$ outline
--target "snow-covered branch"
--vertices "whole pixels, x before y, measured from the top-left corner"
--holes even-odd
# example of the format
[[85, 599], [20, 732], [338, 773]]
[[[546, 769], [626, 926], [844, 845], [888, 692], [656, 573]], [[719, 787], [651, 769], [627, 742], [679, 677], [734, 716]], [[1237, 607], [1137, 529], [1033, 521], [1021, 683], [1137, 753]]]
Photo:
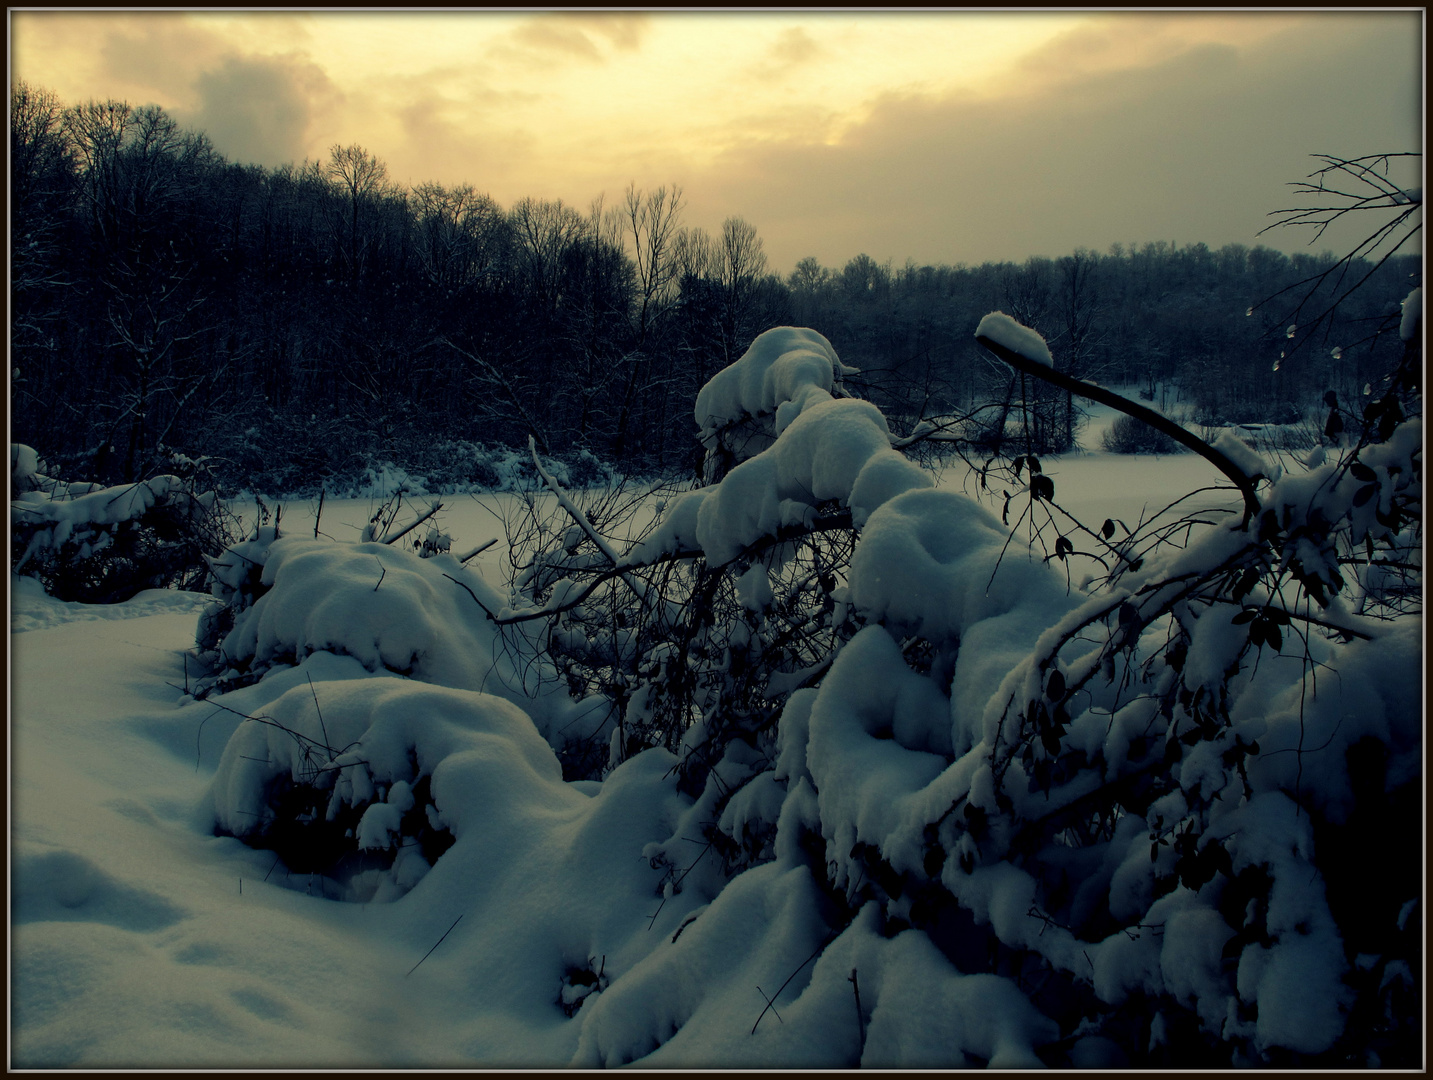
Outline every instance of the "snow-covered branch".
[[1246, 511], [1245, 524], [1260, 510], [1255, 484], [1257, 477], [1250, 476], [1226, 454], [1161, 414], [1098, 385], [1074, 378], [1058, 370], [1047, 360], [1048, 349], [1042, 357], [1038, 351], [1032, 358], [988, 336], [978, 335], [976, 339], [982, 346], [1011, 367], [1091, 400], [1107, 405], [1148, 424], [1206, 459], [1233, 482], [1243, 497]]

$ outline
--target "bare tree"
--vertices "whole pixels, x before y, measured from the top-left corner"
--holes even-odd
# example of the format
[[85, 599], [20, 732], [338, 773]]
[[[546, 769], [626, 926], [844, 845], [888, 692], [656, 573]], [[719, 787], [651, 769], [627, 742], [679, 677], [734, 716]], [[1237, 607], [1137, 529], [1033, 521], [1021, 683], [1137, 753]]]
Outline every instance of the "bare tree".
[[563, 251], [585, 233], [587, 224], [581, 214], [560, 200], [553, 201], [524, 198], [514, 205], [509, 214], [509, 219], [517, 246], [524, 289], [546, 316], [554, 314], [559, 298], [560, 256]]
[[723, 308], [719, 328], [726, 363], [734, 362], [744, 351], [754, 333], [749, 319], [757, 285], [766, 271], [767, 259], [755, 227], [741, 217], [729, 217], [723, 223], [717, 254], [717, 272], [723, 299]]
[[[647, 345], [656, 325], [663, 321], [678, 297], [679, 264], [676, 251], [682, 200], [681, 188], [676, 185], [643, 192], [633, 184], [626, 189], [623, 205], [614, 211], [621, 225], [623, 244], [631, 244], [634, 298], [632, 346], [625, 355], [626, 375], [617, 416], [613, 450], [620, 457], [627, 449], [632, 417], [638, 403], [654, 407], [645, 410], [665, 427], [668, 371], [656, 372]], [[657, 401], [651, 400], [651, 392], [656, 391]], [[639, 383], [645, 393], [638, 394]]]
[[[1062, 257], [1057, 262], [1061, 277], [1056, 307], [1059, 320], [1059, 330], [1054, 340], [1060, 343], [1059, 351], [1065, 372], [1077, 379], [1087, 380], [1095, 374], [1102, 338], [1095, 323], [1101, 312], [1098, 281], [1099, 255], [1087, 249], [1078, 249], [1071, 255]], [[1059, 442], [1067, 446], [1073, 446], [1078, 418], [1073, 393], [1067, 388], [1064, 392], [1064, 409]]]
[[52, 193], [64, 173], [73, 171], [73, 149], [65, 141], [62, 131], [64, 110], [56, 95], [47, 89], [32, 86], [22, 81], [17, 84], [11, 95], [10, 119], [11, 141], [11, 196], [13, 208], [17, 211], [27, 208], [44, 196]]
[[52, 356], [57, 346], [55, 336], [61, 309], [52, 294], [70, 280], [65, 266], [64, 234], [75, 177], [74, 154], [62, 131], [63, 108], [54, 93], [20, 82], [11, 96], [11, 340], [13, 352], [28, 351], [30, 356]]
[[[133, 108], [123, 102], [93, 102], [65, 111], [64, 127], [82, 171], [79, 187], [91, 238], [101, 259], [100, 285], [108, 296], [105, 322], [110, 335], [109, 350], [119, 363], [107, 379], [107, 392], [95, 404], [96, 413], [108, 415], [108, 430], [102, 437], [96, 471], [114, 470], [121, 479], [135, 480], [152, 468], [151, 454], [157, 452], [200, 388], [219, 374], [212, 364], [201, 363], [189, 345], [210, 329], [199, 317], [209, 298], [196, 270], [205, 253], [203, 202], [208, 178], [220, 160], [205, 136], [185, 132], [157, 105]], [[116, 468], [108, 463], [108, 454], [120, 432], [125, 432], [124, 462]]]
[[468, 286], [490, 273], [497, 259], [500, 236], [505, 226], [501, 209], [488, 195], [478, 193], [469, 185], [448, 188], [436, 183], [424, 183], [414, 189], [412, 198], [417, 227], [416, 240], [424, 276], [435, 285], [448, 288]]
[[681, 187], [674, 184], [670, 190], [665, 185], [644, 193], [632, 185], [627, 188], [622, 213], [626, 238], [630, 240], [635, 271], [638, 308], [636, 313], [638, 349], [645, 342], [651, 322], [662, 314], [674, 299], [678, 264], [673, 254], [683, 204]]
[[346, 202], [345, 213], [335, 219], [335, 231], [339, 252], [350, 281], [357, 282], [362, 276], [367, 255], [374, 241], [374, 231], [368, 227], [379, 199], [391, 192], [386, 165], [359, 145], [342, 146], [334, 144], [324, 174], [335, 184]]

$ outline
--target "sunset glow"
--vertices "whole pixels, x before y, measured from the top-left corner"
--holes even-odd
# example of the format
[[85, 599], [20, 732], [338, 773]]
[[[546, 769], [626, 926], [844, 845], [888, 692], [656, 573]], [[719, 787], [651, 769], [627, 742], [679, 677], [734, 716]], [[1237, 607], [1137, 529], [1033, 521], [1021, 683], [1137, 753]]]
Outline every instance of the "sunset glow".
[[[1418, 125], [1418, 13], [752, 13], [233, 13], [29, 11], [12, 13], [12, 77], [52, 89], [68, 102], [107, 97], [161, 105], [187, 125], [205, 130], [227, 158], [270, 166], [325, 156], [331, 145], [359, 143], [381, 157], [399, 182], [471, 183], [506, 204], [528, 195], [585, 204], [598, 194], [611, 198], [628, 185], [682, 184], [692, 213], [706, 225], [738, 213], [758, 223], [777, 262], [789, 264], [805, 253], [844, 259], [859, 247], [888, 258], [992, 258], [994, 240], [974, 245], [969, 226], [857, 222], [885, 170], [927, 173], [926, 192], [942, 190], [976, 161], [1018, 158], [1049, 148], [1062, 161], [1087, 149], [1103, 158], [1157, 156], [1158, 131], [1133, 138], [1144, 123], [1177, 130], [1185, 153], [1207, 141], [1206, 166], [1262, 111], [1266, 144], [1248, 166], [1263, 176], [1295, 179], [1307, 153], [1334, 147], [1347, 154], [1406, 148]], [[1340, 90], [1347, 118], [1299, 104], [1329, 89], [1330, 66], [1361, 55], [1383, 57], [1369, 77]], [[1148, 181], [1112, 201], [1130, 222], [1127, 241], [1176, 228], [1134, 215], [1148, 194]], [[1240, 242], [1280, 193], [1271, 179], [1241, 207]], [[1018, 242], [1011, 256], [1116, 238], [1088, 234], [1043, 245], [1034, 236]], [[949, 198], [1006, 204], [979, 188], [972, 174], [956, 182]], [[1199, 88], [1175, 110], [1153, 99], [1183, 81]], [[953, 169], [944, 159], [964, 132], [973, 158]], [[828, 235], [810, 236], [813, 196]], [[777, 207], [778, 189], [794, 184], [805, 192]], [[918, 250], [922, 239], [939, 236], [944, 249]]]

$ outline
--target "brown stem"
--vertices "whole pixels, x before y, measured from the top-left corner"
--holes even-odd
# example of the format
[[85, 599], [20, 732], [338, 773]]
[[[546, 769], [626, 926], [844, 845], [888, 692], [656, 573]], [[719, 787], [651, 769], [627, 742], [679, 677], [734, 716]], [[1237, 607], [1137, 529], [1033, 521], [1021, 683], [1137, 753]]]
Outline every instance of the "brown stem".
[[983, 335], [975, 337], [977, 342], [1011, 367], [1086, 398], [1112, 407], [1149, 425], [1207, 460], [1233, 481], [1242, 493], [1245, 506], [1244, 528], [1259, 513], [1260, 507], [1255, 491], [1255, 481], [1225, 454], [1163, 415], [1111, 391], [1060, 372], [1048, 365], [1031, 360]]

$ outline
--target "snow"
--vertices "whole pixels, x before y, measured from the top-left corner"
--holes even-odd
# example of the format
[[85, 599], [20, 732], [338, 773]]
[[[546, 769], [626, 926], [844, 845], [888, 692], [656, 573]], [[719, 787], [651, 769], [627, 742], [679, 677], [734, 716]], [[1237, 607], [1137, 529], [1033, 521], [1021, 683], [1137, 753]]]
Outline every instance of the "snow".
[[1401, 304], [1402, 308], [1399, 333], [1402, 341], [1410, 341], [1417, 338], [1421, 322], [1421, 287], [1412, 290]]
[[1270, 469], [1267, 463], [1241, 438], [1227, 428], [1219, 433], [1211, 445], [1225, 455], [1251, 479], [1270, 475]]
[[[873, 851], [898, 873], [943, 886], [974, 920], [1118, 1006], [1137, 993], [1185, 1004], [1214, 1036], [1249, 1029], [1256, 1048], [1320, 1052], [1344, 1029], [1347, 961], [1314, 861], [1313, 828], [1287, 793], [1303, 785], [1335, 823], [1352, 805], [1345, 750], [1366, 736], [1388, 746], [1390, 783], [1421, 770], [1421, 621], [1403, 620], [1347, 647], [1310, 636], [1307, 661], [1339, 672], [1307, 680], [1302, 657], [1267, 656], [1228, 679], [1228, 730], [1182, 757], [1176, 789], [1141, 816], [1121, 816], [1096, 856], [1065, 850], [1076, 909], [1139, 924], [1089, 941], [1037, 913], [1038, 879], [1007, 857], [1010, 835], [964, 833], [938, 870], [926, 866], [927, 828], [957, 807], [989, 813], [1048, 801], [1019, 760], [1000, 776], [990, 766], [1016, 708], [1043, 695], [1052, 671], [1073, 682], [1102, 642], [1061, 636], [1122, 599], [1154, 608], [1142, 585], [1218, 566], [1238, 542], [1235, 512], [1127, 576], [1121, 593], [1087, 596], [1081, 575], [1030, 551], [1031, 521], [1013, 535], [958, 473], [938, 485], [898, 453], [876, 408], [832, 393], [844, 368], [820, 334], [779, 327], [708, 384], [696, 414], [707, 434], [743, 417], [769, 420], [770, 438], [715, 485], [674, 498], [629, 562], [701, 547], [715, 566], [782, 528], [845, 507], [859, 532], [842, 600], [864, 625], [836, 653], [819, 686], [792, 693], [775, 732], [774, 761], [734, 741], [699, 796], [678, 790], [674, 754], [650, 748], [595, 781], [565, 782], [561, 761], [568, 740], [604, 734], [605, 708], [544, 689], [491, 621], [520, 602], [495, 584], [499, 552], [470, 561], [360, 540], [372, 506], [331, 500], [311, 531], [301, 504], [217, 561], [213, 596], [150, 591], [111, 607], [59, 603], [12, 577], [12, 1056], [19, 1067], [249, 1068], [544, 1067], [1033, 1067], [1062, 1031], [1013, 978], [961, 972], [933, 936], [892, 923], [913, 902], [867, 880], [860, 851]], [[1201, 846], [1224, 845], [1235, 871], [1268, 871], [1267, 939], [1222, 957], [1232, 932], [1213, 885], [1155, 893], [1177, 859], [1169, 839], [1224, 770], [1216, 764], [1238, 738], [1265, 746], [1248, 764], [1248, 792], [1221, 791]], [[1193, 454], [1153, 461], [1086, 451], [1045, 462], [1061, 504], [1086, 520], [1149, 521], [1179, 492], [1213, 484], [1219, 473]], [[1072, 699], [1061, 751], [1103, 761], [1087, 780], [1115, 779], [1172, 682], [1127, 693], [1091, 686]], [[1185, 686], [1218, 688], [1248, 639], [1233, 610], [1184, 608], [1130, 632], [1137, 655], [1154, 655], [1176, 623], [1189, 634]], [[273, 803], [299, 794], [354, 846], [352, 873], [292, 868], [255, 842], [283, 824]], [[95, 522], [149, 496], [140, 489], [26, 501], [56, 521]], [[1409, 423], [1363, 458], [1387, 488], [1410, 483], [1422, 427]], [[493, 535], [509, 503], [469, 500], [450, 509], [442, 531], [470, 547]], [[1331, 464], [1271, 482], [1266, 501], [1287, 517], [1307, 520]], [[765, 862], [727, 874], [709, 830], [737, 838], [776, 823]], [[222, 690], [201, 701], [188, 659], [197, 623], [213, 634]], [[767, 566], [757, 561], [732, 576], [744, 616], [757, 620], [775, 599]], [[979, 331], [1049, 363], [1045, 343], [996, 312]], [[833, 899], [812, 874], [811, 851], [855, 916], [833, 930]], [[1076, 1063], [1110, 1062], [1120, 1048], [1095, 1035], [1077, 1041]], [[902, 649], [911, 634], [940, 646], [919, 671]], [[1348, 478], [1318, 497], [1349, 507], [1360, 483]], [[213, 605], [243, 597], [231, 628], [219, 633]], [[1200, 497], [1200, 509], [1239, 507], [1228, 488]], [[39, 465], [12, 447], [12, 474], [32, 476]], [[1268, 472], [1252, 449], [1226, 443], [1243, 464]]]
[[[90, 543], [97, 549], [108, 544], [116, 527], [142, 517], [154, 504], [168, 501], [196, 512], [212, 501], [213, 495], [196, 497], [188, 493], [188, 485], [177, 476], [159, 475], [142, 482], [90, 490], [93, 485], [69, 485], [45, 479], [40, 489], [20, 492], [11, 505], [12, 532], [16, 526], [36, 529], [16, 567], [23, 567], [34, 551], [59, 547], [67, 541]], [[35, 453], [28, 447], [12, 443], [13, 474], [18, 486], [21, 479], [33, 482], [41, 479], [35, 472]]]
[[1002, 312], [996, 311], [988, 314], [982, 318], [975, 332], [975, 337], [986, 337], [1027, 359], [1046, 366], [1053, 366], [1054, 362], [1046, 342], [1038, 332], [1021, 324]]
[[39, 468], [38, 453], [32, 448], [24, 444], [12, 443], [12, 484], [16, 490], [24, 490], [35, 476]]
[[1195, 1008], [1204, 1024], [1216, 1032], [1227, 1013], [1228, 992], [1222, 973], [1221, 950], [1233, 933], [1217, 910], [1194, 903], [1171, 914], [1165, 921], [1160, 957], [1160, 968], [1165, 986], [1175, 999]]
[[[803, 409], [789, 420], [769, 446], [736, 465], [718, 484], [682, 495], [668, 509], [663, 521], [634, 553], [640, 560], [679, 550], [702, 549], [711, 565], [722, 565], [738, 557], [749, 545], [774, 535], [783, 525], [810, 525], [822, 503], [848, 503], [854, 523], [859, 529], [879, 506], [905, 491], [932, 486], [931, 477], [893, 448], [885, 418], [872, 404], [859, 400], [803, 397]], [[756, 344], [743, 360], [724, 370], [736, 377], [757, 348]]]
[[[913, 827], [918, 837], [925, 803], [918, 795], [946, 768], [948, 702], [935, 683], [906, 669], [897, 644], [883, 628], [871, 625], [856, 635], [839, 654], [813, 705], [808, 725], [806, 765], [819, 793], [818, 802], [823, 823], [837, 823], [833, 835], [828, 835], [828, 850], [840, 859], [858, 842], [877, 843], [897, 869], [919, 867], [919, 850], [905, 833]], [[837, 887], [848, 884], [838, 869]]]
[[1022, 598], [1039, 591], [1042, 606], [1049, 590], [1063, 591], [1054, 571], [1016, 551], [1009, 559], [1000, 558], [1008, 533], [993, 514], [975, 499], [953, 491], [928, 489], [906, 492], [882, 506], [869, 520], [852, 561], [850, 584], [852, 601], [866, 618], [933, 639], [962, 636], [973, 623], [1018, 605]]
[[776, 327], [759, 335], [741, 358], [718, 373], [704, 385], [697, 398], [695, 410], [698, 425], [704, 434], [742, 417], [773, 413], [782, 405], [813, 389], [812, 402], [829, 396], [836, 376], [846, 371], [829, 341], [820, 333], [806, 328]]

